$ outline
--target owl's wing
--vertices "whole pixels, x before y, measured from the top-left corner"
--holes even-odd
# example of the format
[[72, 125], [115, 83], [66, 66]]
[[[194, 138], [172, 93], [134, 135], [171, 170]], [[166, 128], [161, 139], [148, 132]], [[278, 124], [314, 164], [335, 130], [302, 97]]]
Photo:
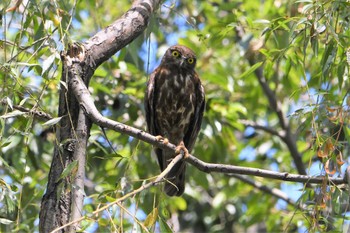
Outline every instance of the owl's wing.
[[[155, 98], [156, 98], [155, 94], [156, 82], [157, 78], [160, 74], [160, 68], [157, 68], [150, 76], [149, 80], [147, 84], [147, 87], [145, 95], [144, 102], [146, 117], [146, 121], [149, 133], [155, 136], [157, 136], [161, 134], [160, 130], [159, 130], [156, 122], [155, 111]], [[159, 165], [162, 171], [165, 169], [166, 165], [166, 161], [163, 161], [163, 157], [162, 150], [158, 148], [155, 148], [154, 150], [157, 156]]]
[[196, 80], [197, 78], [196, 96], [195, 113], [190, 122], [189, 127], [184, 137], [184, 143], [189, 152], [192, 150], [199, 132], [201, 127], [202, 120], [205, 107], [205, 94], [203, 86], [202, 86], [198, 76], [195, 72]]
[[144, 99], [145, 112], [146, 116], [146, 121], [149, 133], [153, 135], [158, 135], [155, 124], [155, 118], [154, 99], [155, 80], [155, 77], [158, 73], [158, 69], [156, 69], [150, 76], [149, 81], [148, 79], [147, 87]]

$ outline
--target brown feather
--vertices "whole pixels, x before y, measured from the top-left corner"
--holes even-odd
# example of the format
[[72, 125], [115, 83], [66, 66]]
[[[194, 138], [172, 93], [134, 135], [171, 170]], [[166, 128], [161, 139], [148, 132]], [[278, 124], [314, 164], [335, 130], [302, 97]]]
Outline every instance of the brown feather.
[[[183, 142], [190, 153], [193, 148], [200, 129], [205, 105], [205, 99], [204, 90], [201, 84], [199, 77], [195, 71], [196, 57], [192, 50], [184, 46], [177, 45], [169, 48], [166, 52], [159, 67], [151, 74], [148, 83], [145, 98], [145, 104], [146, 120], [149, 132], [155, 136], [160, 135], [167, 138], [172, 143], [177, 145]], [[165, 184], [164, 190], [170, 196], [176, 195], [179, 196], [184, 192], [184, 187], [186, 164], [182, 161], [175, 165], [166, 178], [170, 181]], [[156, 148], [155, 152], [157, 155], [160, 168], [163, 171], [175, 155], [173, 151]]]

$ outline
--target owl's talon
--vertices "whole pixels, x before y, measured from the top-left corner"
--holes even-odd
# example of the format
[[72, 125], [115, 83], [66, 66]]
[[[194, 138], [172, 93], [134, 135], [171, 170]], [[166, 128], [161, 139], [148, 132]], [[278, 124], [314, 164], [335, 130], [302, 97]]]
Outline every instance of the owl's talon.
[[[157, 141], [154, 146], [161, 172], [164, 171], [175, 157], [181, 154], [181, 161], [170, 169], [164, 178], [170, 182], [165, 183], [164, 191], [169, 196], [179, 196], [183, 194], [185, 187], [185, 176], [186, 160], [190, 155], [191, 150], [194, 144], [201, 126], [202, 119], [205, 108], [205, 93], [199, 77], [195, 70], [196, 62], [196, 55], [191, 49], [185, 46], [178, 45], [174, 45], [167, 50], [161, 61], [161, 63], [151, 74], [148, 81], [144, 100], [145, 116], [148, 132], [157, 137], [152, 139], [153, 142]], [[188, 151], [185, 146], [183, 140], [186, 140], [186, 146], [189, 146]], [[168, 139], [155, 135], [162, 135], [168, 137]]]
[[158, 135], [154, 137], [156, 138], [156, 140], [163, 143], [163, 144], [167, 145], [169, 142], [169, 140], [168, 139], [163, 137], [164, 136]]
[[183, 152], [184, 159], [188, 158], [189, 157], [189, 153], [183, 142], [179, 142], [181, 143], [176, 147], [175, 151], [176, 155], [181, 154], [179, 153]]

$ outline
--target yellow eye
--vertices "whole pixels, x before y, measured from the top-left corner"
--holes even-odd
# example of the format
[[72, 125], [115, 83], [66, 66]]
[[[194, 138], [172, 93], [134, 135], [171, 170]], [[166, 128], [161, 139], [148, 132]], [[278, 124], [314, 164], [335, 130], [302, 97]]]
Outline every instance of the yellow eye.
[[177, 51], [173, 51], [172, 54], [174, 57], [177, 57], [181, 54]]
[[187, 62], [190, 64], [194, 63], [194, 59], [193, 58], [189, 58], [188, 57]]

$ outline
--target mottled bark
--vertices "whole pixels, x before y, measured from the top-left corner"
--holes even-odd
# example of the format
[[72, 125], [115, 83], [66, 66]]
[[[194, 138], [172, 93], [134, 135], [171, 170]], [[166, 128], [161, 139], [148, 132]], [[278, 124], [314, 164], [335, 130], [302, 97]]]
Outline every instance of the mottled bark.
[[[86, 155], [86, 146], [90, 130], [90, 124], [69, 86], [71, 77], [73, 73], [80, 76], [87, 88], [90, 80], [97, 67], [112, 56], [118, 51], [136, 38], [146, 29], [150, 17], [159, 4], [159, 0], [145, 0], [135, 2], [130, 10], [109, 26], [99, 32], [83, 44], [78, 43], [71, 45], [67, 52], [62, 54], [62, 61], [63, 65], [59, 98], [59, 117], [62, 117], [56, 129], [57, 138], [48, 180], [47, 189], [41, 203], [40, 220], [39, 228], [41, 232], [49, 232], [74, 220], [81, 217], [83, 204], [84, 192], [85, 161]], [[77, 161], [77, 165], [68, 176], [61, 177], [64, 169], [74, 161]], [[61, 229], [60, 232], [76, 232], [78, 225], [71, 225], [70, 227]]]

